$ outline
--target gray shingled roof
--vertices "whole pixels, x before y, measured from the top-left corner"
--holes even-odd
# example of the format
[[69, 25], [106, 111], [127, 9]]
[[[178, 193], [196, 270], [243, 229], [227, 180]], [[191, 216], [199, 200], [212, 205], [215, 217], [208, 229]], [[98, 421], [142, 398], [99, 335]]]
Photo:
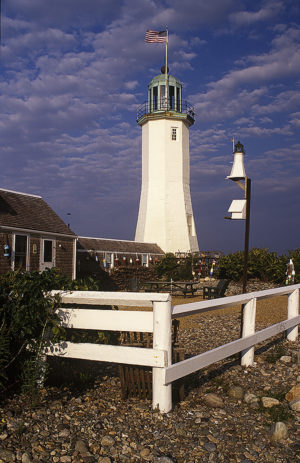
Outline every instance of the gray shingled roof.
[[97, 251], [101, 252], [101, 251], [121, 253], [123, 252], [130, 253], [160, 254], [163, 255], [164, 253], [162, 249], [156, 244], [122, 240], [118, 240], [98, 238], [94, 238], [78, 237], [78, 249], [87, 250]]
[[29, 230], [34, 230], [51, 233], [69, 235], [75, 237], [76, 235], [40, 196], [31, 195], [2, 189], [0, 189], [0, 227], [10, 227]]

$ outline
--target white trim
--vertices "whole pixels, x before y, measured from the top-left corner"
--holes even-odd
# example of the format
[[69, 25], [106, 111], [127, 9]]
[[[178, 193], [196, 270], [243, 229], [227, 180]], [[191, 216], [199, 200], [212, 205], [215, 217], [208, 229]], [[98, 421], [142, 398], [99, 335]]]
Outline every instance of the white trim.
[[30, 194], [22, 192], [11, 190], [0, 188], [0, 192], [2, 191], [10, 193], [19, 194], [17, 195], [22, 195], [26, 196], [33, 197], [37, 198], [42, 199], [42, 197], [37, 195]]
[[77, 235], [70, 235], [62, 233], [56, 232], [50, 232], [43, 230], [28, 229], [15, 227], [8, 226], [4, 225], [0, 225], [0, 229], [6, 230], [18, 233], [20, 232], [26, 234], [31, 234], [47, 235], [63, 237], [75, 239], [77, 238]]
[[122, 251], [118, 250], [116, 251], [112, 251], [110, 250], [106, 251], [102, 249], [97, 250], [95, 249], [77, 249], [77, 252], [80, 253], [88, 252], [99, 253], [110, 253], [122, 255], [125, 254], [131, 255], [129, 254], [141, 254], [154, 255], [163, 256], [164, 254], [165, 253], [151, 252], [145, 252], [127, 251]]
[[13, 233], [12, 236], [12, 251], [11, 258], [12, 256], [11, 265], [11, 270], [14, 271], [15, 271], [15, 251], [16, 239], [16, 235], [21, 236], [26, 236], [27, 240], [26, 245], [26, 259], [25, 270], [28, 271], [30, 270], [30, 234], [24, 233]]
[[127, 242], [131, 243], [144, 245], [147, 244], [153, 244], [157, 245], [157, 243], [151, 242], [139, 242], [132, 240], [113, 239], [109, 238], [89, 237], [79, 236], [78, 235], [78, 239], [86, 239], [97, 240], [112, 241], [116, 241]]
[[76, 261], [77, 263], [76, 255], [77, 249], [76, 251], [77, 245], [77, 239], [76, 237], [73, 241], [73, 247], [72, 264], [72, 279], [75, 280], [76, 278]]

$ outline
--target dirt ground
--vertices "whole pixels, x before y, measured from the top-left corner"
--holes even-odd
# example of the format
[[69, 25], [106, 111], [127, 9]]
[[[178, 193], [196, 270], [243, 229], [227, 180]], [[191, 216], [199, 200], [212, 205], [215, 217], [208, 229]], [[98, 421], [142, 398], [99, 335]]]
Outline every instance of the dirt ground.
[[[288, 296], [278, 296], [267, 299], [259, 300], [257, 302], [256, 323], [262, 324], [268, 326], [284, 320], [287, 318], [287, 310]], [[192, 322], [194, 318], [209, 317], [226, 314], [241, 313], [241, 305], [234, 306], [210, 312], [180, 318], [180, 326], [183, 328], [188, 328]], [[186, 298], [182, 297], [172, 297], [172, 305], [180, 305], [204, 300], [200, 296]]]

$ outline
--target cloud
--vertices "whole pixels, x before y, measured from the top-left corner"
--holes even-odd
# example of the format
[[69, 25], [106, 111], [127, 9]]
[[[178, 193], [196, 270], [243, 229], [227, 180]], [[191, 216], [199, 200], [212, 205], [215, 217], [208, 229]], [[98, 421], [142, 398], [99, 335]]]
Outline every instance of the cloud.
[[243, 26], [248, 26], [258, 22], [267, 21], [271, 20], [281, 12], [284, 8], [284, 2], [277, 0], [271, 0], [269, 1], [265, 1], [261, 9], [254, 11], [247, 11], [247, 10], [235, 12], [230, 14], [229, 18], [230, 22], [236, 26], [242, 27]]

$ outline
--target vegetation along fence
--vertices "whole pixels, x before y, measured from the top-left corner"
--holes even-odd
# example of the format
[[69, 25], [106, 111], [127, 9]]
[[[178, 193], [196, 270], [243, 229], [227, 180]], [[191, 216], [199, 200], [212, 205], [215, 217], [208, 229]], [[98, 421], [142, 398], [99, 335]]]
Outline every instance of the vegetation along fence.
[[[298, 326], [300, 322], [299, 307], [299, 292], [300, 284], [217, 299], [191, 303], [171, 307], [171, 298], [169, 294], [155, 293], [133, 293], [84, 291], [62, 292], [61, 299], [63, 304], [89, 304], [94, 306], [109, 305], [132, 307], [134, 310], [113, 310], [66, 308], [58, 309], [62, 325], [67, 328], [74, 328], [98, 330], [144, 332], [153, 332], [153, 347], [149, 348], [64, 342], [57, 344], [51, 344], [45, 350], [46, 355], [51, 355], [109, 362], [149, 366], [153, 368], [153, 391], [152, 402], [153, 408], [159, 407], [161, 412], [169, 412], [172, 408], [172, 382], [176, 380], [235, 354], [241, 352], [241, 364], [245, 366], [254, 365], [254, 345], [286, 330], [288, 341], [296, 341], [298, 336]], [[173, 364], [171, 355], [172, 347], [171, 328], [172, 320], [187, 316], [230, 307], [240, 304], [244, 304], [241, 338], [206, 352]], [[257, 300], [271, 297], [288, 294], [287, 319], [255, 333], [256, 304]], [[152, 311], [136, 311], [137, 307], [152, 307]]]

